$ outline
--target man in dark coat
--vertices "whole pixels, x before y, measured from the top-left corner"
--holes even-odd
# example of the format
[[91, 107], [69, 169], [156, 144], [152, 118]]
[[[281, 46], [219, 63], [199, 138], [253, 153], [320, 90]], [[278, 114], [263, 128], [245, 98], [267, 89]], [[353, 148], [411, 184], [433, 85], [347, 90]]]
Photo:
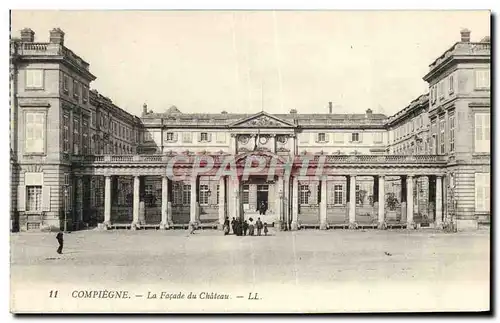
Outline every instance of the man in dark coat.
[[259, 236], [261, 235], [262, 227], [263, 229], [263, 224], [260, 218], [260, 216], [256, 222], [257, 235]]
[[231, 221], [231, 229], [232, 227], [233, 234], [236, 234], [236, 222], [234, 216]]
[[265, 202], [263, 201], [262, 201], [259, 207], [259, 211], [260, 215], [265, 215], [265, 214], [267, 210], [267, 206]]
[[243, 223], [243, 235], [247, 236], [245, 235], [247, 235], [248, 227], [249, 226], [247, 221], [246, 219]]
[[56, 236], [56, 238], [59, 244], [59, 246], [57, 250], [58, 255], [59, 254], [62, 254], [63, 246], [63, 232], [61, 231], [60, 230]]

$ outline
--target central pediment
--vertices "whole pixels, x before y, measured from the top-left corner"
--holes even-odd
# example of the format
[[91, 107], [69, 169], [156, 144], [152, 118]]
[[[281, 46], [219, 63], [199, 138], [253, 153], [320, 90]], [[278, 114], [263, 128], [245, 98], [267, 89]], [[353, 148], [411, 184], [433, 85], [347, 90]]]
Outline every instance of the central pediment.
[[263, 111], [254, 115], [238, 120], [233, 123], [229, 125], [229, 127], [236, 128], [294, 128], [295, 124], [286, 120], [277, 117]]

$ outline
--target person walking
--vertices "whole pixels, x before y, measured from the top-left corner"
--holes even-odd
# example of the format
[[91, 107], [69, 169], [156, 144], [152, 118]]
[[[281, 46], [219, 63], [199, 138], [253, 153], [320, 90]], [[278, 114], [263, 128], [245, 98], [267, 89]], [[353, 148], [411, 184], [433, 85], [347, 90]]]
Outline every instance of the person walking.
[[260, 216], [256, 222], [257, 236], [261, 236], [261, 232], [263, 227], [262, 220], [261, 222]]
[[59, 254], [62, 254], [63, 246], [63, 232], [61, 231], [59, 231], [56, 236], [56, 238], [58, 242], [59, 246], [57, 250], [58, 255]]
[[248, 232], [249, 225], [246, 219], [243, 224], [243, 235], [246, 236], [247, 234], [247, 230]]
[[254, 235], [254, 230], [255, 228], [253, 223], [253, 219], [251, 217], [249, 220], [249, 228], [248, 226], [249, 231], [249, 235], [252, 236]]
[[229, 227], [230, 223], [228, 218], [226, 216], [223, 226], [224, 235], [228, 235], [229, 233], [229, 229], [230, 231]]
[[264, 225], [264, 235], [267, 236], [268, 230], [268, 228], [267, 223], [264, 223], [263, 227]]
[[235, 233], [236, 235], [236, 228], [235, 230], [236, 226], [236, 222], [234, 216], [231, 221], [231, 227], [234, 235]]

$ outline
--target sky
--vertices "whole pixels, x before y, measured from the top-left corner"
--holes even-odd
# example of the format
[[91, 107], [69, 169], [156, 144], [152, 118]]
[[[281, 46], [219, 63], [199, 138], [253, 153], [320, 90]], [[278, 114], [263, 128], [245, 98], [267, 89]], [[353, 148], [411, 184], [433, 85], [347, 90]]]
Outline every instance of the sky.
[[35, 41], [48, 42], [50, 28], [59, 27], [65, 32], [65, 45], [89, 63], [91, 71], [97, 78], [90, 86], [113, 100], [115, 104], [133, 114], [140, 115], [144, 103], [155, 112], [163, 112], [174, 104], [184, 113], [217, 113], [224, 110], [230, 113], [255, 113], [264, 110], [270, 113], [287, 113], [294, 108], [300, 113], [328, 113], [328, 102], [333, 102], [335, 113], [364, 113], [369, 107], [375, 113], [394, 114], [420, 95], [427, 92], [427, 83], [422, 80], [432, 62], [460, 39], [460, 29], [470, 28], [472, 41], [478, 41], [490, 34], [490, 14], [486, 11], [22, 11], [16, 10], [11, 12], [11, 35], [19, 38], [21, 28], [29, 27], [35, 31]]

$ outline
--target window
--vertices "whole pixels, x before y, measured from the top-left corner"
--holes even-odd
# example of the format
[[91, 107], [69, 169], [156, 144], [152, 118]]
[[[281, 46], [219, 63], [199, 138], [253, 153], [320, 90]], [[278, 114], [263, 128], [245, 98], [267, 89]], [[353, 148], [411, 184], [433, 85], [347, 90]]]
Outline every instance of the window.
[[25, 153], [44, 153], [45, 149], [45, 112], [26, 112], [25, 117]]
[[166, 141], [173, 141], [174, 137], [174, 134], [171, 132], [167, 132], [166, 135]]
[[334, 136], [334, 141], [337, 143], [343, 143], [344, 141], [344, 134], [342, 133], [335, 133]]
[[217, 200], [217, 203], [219, 203], [220, 195], [220, 186], [218, 183], [217, 188], [217, 198], [216, 196]]
[[490, 212], [490, 173], [475, 173], [475, 206], [476, 212]]
[[299, 190], [300, 191], [299, 202], [300, 205], [305, 205], [309, 204], [309, 196], [310, 194], [309, 185], [300, 185]]
[[37, 70], [29, 69], [27, 70], [26, 71], [26, 88], [29, 89], [43, 89], [44, 81], [43, 79], [44, 75], [44, 71], [42, 70]]
[[437, 136], [437, 124], [436, 120], [432, 120], [431, 123], [431, 135], [429, 144], [430, 154], [437, 154], [436, 148], [437, 144], [436, 140]]
[[37, 211], [41, 211], [42, 209], [42, 186], [26, 186], [27, 197], [26, 202], [26, 211], [32, 211], [30, 212]]
[[439, 120], [439, 147], [440, 154], [445, 154], [445, 121], [444, 117]]
[[73, 83], [73, 93], [74, 97], [79, 97], [80, 93], [80, 89], [79, 84], [77, 80], [74, 80]]
[[444, 97], [444, 85], [443, 81], [442, 81], [438, 83], [438, 95], [439, 99], [443, 99]]
[[216, 139], [217, 143], [225, 143], [226, 141], [226, 133], [222, 132], [218, 132], [216, 135]]
[[83, 85], [82, 88], [82, 96], [83, 102], [87, 102], [88, 100], [88, 87], [87, 87]]
[[455, 117], [453, 114], [449, 116], [449, 136], [450, 152], [454, 152], [455, 136]]
[[476, 88], [481, 89], [489, 89], [490, 87], [490, 70], [485, 69], [483, 70], [476, 70], [475, 73], [475, 82]]
[[200, 205], [208, 205], [209, 203], [209, 194], [210, 196], [209, 186], [204, 184], [199, 186], [200, 188], [200, 192], [199, 201]]
[[242, 203], [245, 204], [249, 204], [249, 185], [243, 185], [242, 190], [243, 193], [242, 198]]
[[79, 119], [74, 119], [73, 122], [73, 154], [77, 155], [80, 154], [80, 130], [80, 123]]
[[183, 143], [192, 143], [192, 133], [188, 132], [184, 132], [182, 138]]
[[490, 152], [490, 113], [475, 113], [475, 152]]
[[208, 141], [208, 133], [204, 132], [203, 132], [201, 133], [200, 134], [200, 140], [201, 142]]
[[326, 134], [324, 133], [319, 133], [318, 136], [318, 142], [326, 142]]
[[356, 205], [361, 205], [363, 201], [361, 199], [360, 189], [360, 185], [356, 185], [355, 196], [356, 201]]
[[382, 143], [383, 139], [381, 138], [383, 138], [383, 134], [379, 132], [380, 133], [373, 133], [373, 142], [376, 143]]
[[69, 76], [65, 74], [63, 76], [63, 89], [65, 93], [68, 93], [69, 89]]
[[302, 144], [309, 143], [310, 139], [310, 134], [308, 133], [301, 133], [300, 136], [300, 143]]
[[334, 185], [334, 205], [342, 205], [343, 203], [343, 185]]
[[431, 103], [435, 103], [437, 99], [437, 85], [435, 85], [431, 87]]
[[452, 75], [451, 74], [448, 78], [449, 89], [449, 93], [451, 94], [454, 93], [454, 76]]
[[185, 205], [190, 205], [191, 201], [191, 185], [189, 184], [183, 184], [182, 191], [182, 204]]
[[359, 133], [352, 133], [351, 136], [351, 141], [354, 142], [359, 142]]
[[66, 112], [63, 116], [63, 151], [66, 153], [68, 153], [70, 149], [70, 143], [69, 145], [70, 135], [70, 131], [69, 114], [66, 114]]
[[82, 123], [82, 155], [83, 153], [85, 155], [89, 153], [89, 140], [88, 135], [89, 129], [88, 124], [88, 120], [83, 120]]
[[172, 186], [172, 201], [174, 205], [182, 205], [182, 186], [180, 183], [176, 182], [174, 182]]
[[96, 125], [96, 121], [97, 117], [96, 112], [92, 112], [91, 115], [91, 123], [94, 128]]

